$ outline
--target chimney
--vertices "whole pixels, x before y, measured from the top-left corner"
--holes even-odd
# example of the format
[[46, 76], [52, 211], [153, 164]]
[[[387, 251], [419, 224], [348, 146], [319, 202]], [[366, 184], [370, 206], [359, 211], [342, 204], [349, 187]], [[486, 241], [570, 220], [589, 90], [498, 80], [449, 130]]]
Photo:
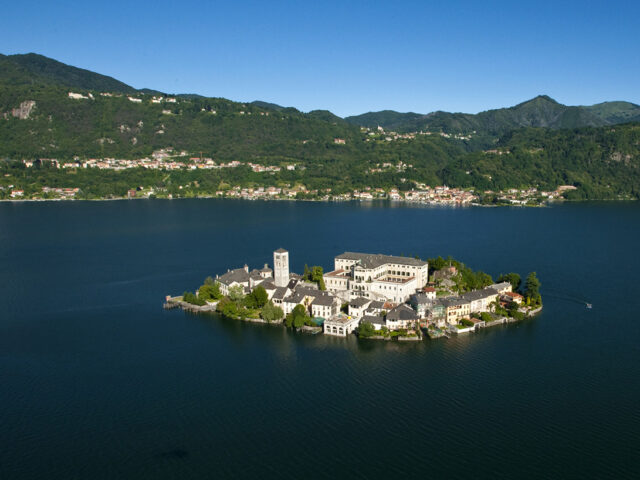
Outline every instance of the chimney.
[[244, 267], [245, 272], [249, 273], [247, 272], [249, 272], [249, 268], [247, 264], [245, 264]]

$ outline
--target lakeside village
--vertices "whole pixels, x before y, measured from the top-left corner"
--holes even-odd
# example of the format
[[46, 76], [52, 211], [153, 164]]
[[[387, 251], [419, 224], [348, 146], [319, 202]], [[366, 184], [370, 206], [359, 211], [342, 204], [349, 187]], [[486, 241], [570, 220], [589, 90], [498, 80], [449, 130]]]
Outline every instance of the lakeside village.
[[262, 269], [236, 268], [214, 278], [208, 277], [198, 290], [177, 297], [167, 296], [164, 309], [179, 308], [196, 312], [215, 312], [227, 318], [254, 322], [280, 324], [297, 330], [343, 337], [354, 333], [361, 338], [406, 341], [445, 337], [477, 331], [482, 328], [514, 322], [536, 315], [543, 308], [539, 290], [540, 284], [534, 271], [528, 275], [522, 293], [517, 292], [522, 282], [517, 273], [502, 274], [496, 284], [487, 273], [473, 271], [456, 260], [438, 258], [427, 261], [416, 258], [375, 254], [346, 252], [334, 257], [334, 270], [325, 274], [321, 266], [306, 267], [302, 276], [289, 271], [289, 252], [279, 248], [273, 255], [273, 270], [266, 263]]
[[[386, 189], [369, 187], [340, 194], [333, 194], [330, 188], [320, 190], [307, 188], [303, 183], [286, 183], [280, 186], [243, 187], [239, 185], [227, 185], [222, 189], [211, 192], [197, 192], [198, 186], [196, 182], [178, 186], [178, 191], [184, 190], [185, 195], [169, 193], [165, 189], [142, 185], [129, 189], [125, 198], [178, 198], [194, 196], [200, 198], [230, 198], [250, 200], [273, 200], [362, 201], [385, 200], [418, 204], [460, 206], [481, 205], [481, 197], [491, 196], [499, 205], [536, 206], [563, 199], [563, 194], [577, 188], [570, 185], [559, 186], [553, 191], [540, 191], [534, 187], [523, 189], [510, 188], [506, 190], [477, 192], [473, 189], [451, 188], [447, 186], [431, 186], [417, 182], [414, 189], [404, 190], [397, 188]], [[103, 159], [76, 160], [62, 163], [54, 159], [22, 160], [26, 168], [32, 168], [36, 162], [50, 162], [55, 167], [61, 169], [91, 169], [119, 171], [134, 168], [171, 171], [176, 170], [209, 170], [246, 167], [257, 173], [270, 174], [284, 170], [305, 170], [304, 166], [295, 164], [277, 165], [262, 165], [249, 162], [234, 161], [217, 163], [212, 159], [195, 157], [178, 160], [170, 158], [172, 150], [161, 150], [153, 153], [152, 157], [135, 160]], [[5, 182], [0, 185], [0, 196], [10, 200], [73, 200], [79, 196], [80, 187], [57, 188], [42, 185], [37, 191], [26, 192], [23, 186]], [[370, 173], [391, 171], [399, 173], [413, 166], [398, 162], [398, 164], [384, 163], [376, 166]], [[187, 152], [180, 152], [179, 157], [188, 157]]]

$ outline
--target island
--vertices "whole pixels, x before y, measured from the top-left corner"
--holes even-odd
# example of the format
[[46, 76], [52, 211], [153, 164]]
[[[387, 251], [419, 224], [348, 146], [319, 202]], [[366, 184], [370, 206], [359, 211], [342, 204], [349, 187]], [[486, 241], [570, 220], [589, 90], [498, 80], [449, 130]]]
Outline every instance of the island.
[[335, 256], [333, 270], [325, 273], [321, 266], [305, 267], [301, 275], [289, 271], [289, 252], [281, 248], [273, 252], [273, 269], [266, 264], [260, 269], [249, 269], [248, 265], [206, 279], [195, 292], [186, 291], [182, 296], [166, 296], [165, 309], [179, 308], [194, 312], [213, 312], [230, 319], [280, 325], [301, 331], [344, 337], [352, 333], [361, 338], [406, 341], [445, 337], [472, 332], [491, 326], [514, 322], [536, 315], [542, 310], [540, 283], [535, 272], [529, 273], [523, 286], [519, 273], [502, 274], [495, 283], [488, 273], [473, 270], [451, 257], [425, 260], [415, 257], [349, 252]]

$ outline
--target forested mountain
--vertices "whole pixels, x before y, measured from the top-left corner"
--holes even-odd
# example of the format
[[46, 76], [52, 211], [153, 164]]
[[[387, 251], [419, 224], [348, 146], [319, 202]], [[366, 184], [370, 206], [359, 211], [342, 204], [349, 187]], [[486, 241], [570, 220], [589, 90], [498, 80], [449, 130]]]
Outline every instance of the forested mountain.
[[[221, 182], [248, 185], [304, 184], [311, 189], [330, 188], [336, 193], [369, 187], [408, 189], [416, 182], [491, 190], [535, 186], [550, 190], [562, 184], [578, 185], [575, 198], [640, 198], [640, 128], [637, 105], [624, 102], [609, 102], [588, 107], [568, 107], [542, 96], [507, 109], [492, 110], [475, 115], [436, 112], [428, 115], [404, 114], [388, 111], [362, 115], [366, 125], [396, 130], [471, 133], [467, 135], [398, 135], [363, 129], [351, 118], [343, 119], [323, 109], [305, 113], [293, 108], [261, 102], [242, 103], [192, 94], [167, 96], [154, 90], [136, 90], [112, 78], [68, 66], [39, 55], [0, 56], [0, 160], [0, 170], [12, 169], [7, 185], [18, 175], [33, 175], [34, 185], [84, 186], [98, 196], [109, 190], [111, 183], [126, 192], [129, 176], [134, 175], [136, 184], [144, 178], [157, 185], [167, 183], [164, 172], [66, 172], [61, 170], [21, 171], [10, 160], [53, 158], [64, 160], [95, 158], [143, 158], [160, 149], [214, 158], [217, 162], [234, 160], [269, 165], [293, 163], [305, 168], [268, 174], [254, 173], [248, 168], [170, 173], [214, 188]], [[610, 124], [629, 121], [614, 128]]]
[[588, 107], [584, 107], [599, 118], [608, 124], [616, 124], [630, 122], [636, 122], [640, 121], [640, 106], [629, 102], [617, 101], [612, 102], [605, 102]]
[[0, 53], [0, 82], [15, 86], [36, 84], [61, 86], [65, 87], [108, 92], [133, 93], [136, 89], [111, 77], [68, 65], [47, 57], [33, 53], [4, 56]]
[[632, 123], [610, 127], [586, 127], [578, 129], [558, 129], [528, 128], [515, 130], [501, 137], [494, 150], [487, 152], [475, 152], [459, 157], [439, 172], [444, 182], [453, 185], [492, 190], [533, 185], [548, 188], [559, 185], [573, 185], [579, 188], [570, 194], [570, 198], [616, 198], [620, 195], [628, 195], [634, 198], [640, 198], [640, 124]]
[[[274, 111], [217, 98], [194, 97], [189, 99], [174, 97], [154, 104], [150, 95], [134, 94], [118, 96], [106, 96], [79, 89], [72, 91], [88, 98], [69, 98], [67, 88], [43, 85], [0, 85], [0, 131], [0, 157], [20, 158], [43, 157], [47, 158], [102, 157], [137, 158], [151, 154], [154, 150], [171, 147], [177, 150], [196, 152], [226, 160], [238, 159], [280, 161], [288, 158], [325, 157], [353, 151], [354, 145], [362, 136], [358, 127], [348, 124], [326, 112], [314, 112], [304, 114], [292, 108]], [[345, 145], [334, 145], [335, 138], [345, 139]], [[27, 107], [17, 116], [12, 115], [21, 105]]]
[[[345, 117], [345, 121], [352, 124], [372, 128], [381, 127], [388, 130], [404, 132], [413, 132], [421, 130], [420, 126], [424, 121], [426, 115], [412, 112], [402, 113], [391, 110], [384, 110], [376, 112], [370, 112], [355, 116]], [[434, 112], [432, 115], [446, 112]]]
[[539, 96], [535, 98], [512, 107], [485, 111], [477, 114], [451, 113], [439, 111], [427, 114], [401, 113], [390, 111], [373, 112], [345, 118], [347, 122], [372, 128], [379, 126], [388, 129], [404, 132], [425, 130], [452, 133], [466, 133], [475, 132], [481, 135], [500, 135], [512, 130], [523, 127], [568, 128], [576, 128], [588, 126], [603, 126], [640, 120], [640, 106], [627, 102], [607, 102], [591, 106], [565, 106], [546, 96]]

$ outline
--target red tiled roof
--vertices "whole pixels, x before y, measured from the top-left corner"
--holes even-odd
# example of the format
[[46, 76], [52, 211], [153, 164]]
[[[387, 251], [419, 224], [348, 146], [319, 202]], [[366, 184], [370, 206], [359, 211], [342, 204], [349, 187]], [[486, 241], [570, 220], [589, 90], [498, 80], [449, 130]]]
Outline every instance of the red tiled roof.
[[330, 276], [338, 276], [343, 273], [346, 272], [342, 269], [337, 269], [339, 270], [332, 271], [325, 274], [325, 275]]

